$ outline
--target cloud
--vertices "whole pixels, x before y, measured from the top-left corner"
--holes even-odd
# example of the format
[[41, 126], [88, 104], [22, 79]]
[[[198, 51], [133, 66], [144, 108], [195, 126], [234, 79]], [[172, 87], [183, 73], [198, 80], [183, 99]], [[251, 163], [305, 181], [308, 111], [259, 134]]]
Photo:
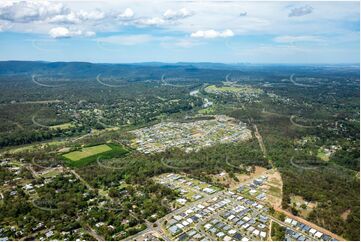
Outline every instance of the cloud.
[[150, 35], [144, 34], [141, 34], [137, 35], [120, 35], [105, 37], [101, 38], [97, 38], [97, 42], [122, 45], [130, 46], [134, 45], [141, 44], [151, 41], [155, 39]]
[[99, 10], [95, 10], [87, 12], [88, 11], [81, 10], [76, 12], [71, 10], [68, 14], [58, 15], [52, 17], [47, 20], [49, 23], [66, 24], [79, 24], [83, 22], [90, 21], [96, 21], [105, 18], [105, 13]]
[[16, 23], [29, 23], [39, 21], [50, 23], [78, 24], [87, 21], [91, 21], [100, 20], [105, 17], [105, 13], [99, 10], [85, 11], [84, 10], [74, 11], [60, 3], [54, 3], [46, 1], [22, 1], [18, 2], [10, 2], [6, 4], [0, 6], [0, 19]]
[[119, 18], [124, 19], [128, 19], [133, 17], [134, 15], [134, 11], [130, 8], [126, 8], [125, 11], [118, 15]]
[[279, 36], [273, 39], [275, 41], [273, 42], [282, 43], [287, 43], [304, 42], [319, 42], [323, 41], [320, 37], [316, 36], [308, 35], [298, 36], [294, 36], [286, 35], [284, 36]]
[[154, 17], [152, 18], [148, 18], [140, 19], [136, 21], [136, 24], [150, 26], [161, 25], [166, 23], [166, 21], [162, 18], [158, 17]]
[[181, 8], [181, 9], [177, 11], [170, 9], [166, 10], [163, 15], [164, 19], [171, 20], [176, 20], [186, 18], [191, 16], [194, 14], [191, 11], [185, 8]]
[[191, 11], [185, 8], [180, 8], [182, 9], [176, 10], [169, 9], [165, 11], [162, 17], [161, 17], [141, 18], [133, 22], [137, 25], [154, 26], [157, 26], [171, 23], [177, 20], [186, 18], [192, 16], [193, 14]]
[[55, 16], [60, 15], [64, 15], [69, 14], [70, 10], [60, 3], [52, 3], [45, 1], [22, 1], [18, 2], [8, 2], [8, 4], [2, 4], [0, 7], [0, 19], [5, 20], [12, 22], [16, 22], [23, 23], [35, 21], [42, 21]]
[[298, 17], [310, 14], [313, 12], [313, 7], [308, 5], [303, 5], [305, 6], [296, 7], [292, 9], [291, 10], [291, 11], [288, 16], [291, 17]]
[[10, 25], [7, 23], [0, 23], [0, 32], [2, 32], [10, 28]]
[[49, 35], [53, 38], [57, 39], [74, 37], [75, 36], [81, 36], [90, 37], [95, 35], [95, 32], [89, 31], [75, 30], [71, 30], [67, 28], [63, 27], [54, 27], [56, 28], [53, 28], [49, 31]]
[[234, 36], [233, 30], [227, 29], [223, 31], [216, 31], [212, 29], [210, 30], [204, 30], [206, 31], [200, 30], [196, 31], [191, 34], [191, 37], [198, 38], [211, 38], [224, 37], [222, 38], [230, 37]]
[[243, 17], [241, 16], [246, 16], [247, 14], [247, 12], [245, 11], [241, 11], [239, 15], [239, 16]]

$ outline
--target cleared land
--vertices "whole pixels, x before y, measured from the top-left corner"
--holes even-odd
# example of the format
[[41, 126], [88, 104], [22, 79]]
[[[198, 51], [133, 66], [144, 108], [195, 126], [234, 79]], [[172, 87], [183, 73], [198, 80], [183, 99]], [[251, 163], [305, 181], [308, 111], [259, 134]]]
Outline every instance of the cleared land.
[[108, 145], [102, 144], [104, 145], [100, 145], [84, 148], [80, 151], [74, 151], [64, 155], [64, 157], [73, 161], [77, 161], [91, 156], [103, 153], [107, 151], [110, 151], [111, 149]]
[[217, 94], [224, 93], [230, 93], [237, 94], [235, 93], [254, 94], [262, 94], [264, 90], [245, 85], [229, 86], [222, 86], [210, 85], [205, 88], [205, 91], [209, 93], [213, 93]]
[[79, 167], [84, 166], [97, 160], [98, 156], [99, 157], [106, 159], [117, 157], [119, 157], [129, 152], [127, 150], [120, 146], [115, 144], [101, 144], [103, 145], [99, 145], [88, 147], [82, 148], [82, 149], [78, 151], [74, 151], [63, 155], [63, 157], [67, 159], [68, 161], [67, 165], [74, 167]]
[[68, 129], [74, 127], [74, 126], [73, 124], [69, 122], [70, 123], [67, 123], [56, 125], [49, 127], [52, 129], [59, 129], [63, 130]]

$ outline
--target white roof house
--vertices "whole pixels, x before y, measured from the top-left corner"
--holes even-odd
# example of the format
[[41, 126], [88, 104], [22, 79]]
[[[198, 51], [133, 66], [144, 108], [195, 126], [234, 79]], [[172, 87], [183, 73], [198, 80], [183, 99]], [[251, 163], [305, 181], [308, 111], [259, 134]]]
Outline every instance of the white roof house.
[[324, 234], [318, 231], [315, 233], [315, 237], [320, 238], [322, 238], [320, 237]]
[[204, 226], [206, 230], [209, 230], [212, 226], [212, 225], [208, 223], [209, 224], [207, 224]]
[[254, 235], [259, 236], [260, 232], [259, 230], [255, 229], [253, 232]]
[[287, 223], [291, 224], [293, 220], [290, 218], [286, 218], [285, 221], [285, 223]]

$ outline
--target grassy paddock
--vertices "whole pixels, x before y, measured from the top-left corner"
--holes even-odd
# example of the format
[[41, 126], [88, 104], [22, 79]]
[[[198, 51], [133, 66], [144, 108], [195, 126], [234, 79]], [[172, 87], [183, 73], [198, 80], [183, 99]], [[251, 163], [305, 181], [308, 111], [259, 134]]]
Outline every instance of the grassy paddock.
[[88, 147], [83, 148], [79, 151], [74, 151], [63, 155], [62, 158], [63, 157], [68, 161], [67, 164], [68, 165], [72, 167], [81, 167], [89, 164], [95, 161], [100, 155], [102, 159], [108, 159], [122, 156], [128, 152], [129, 151], [121, 146], [114, 144], [101, 144], [103, 145], [99, 145]]
[[68, 129], [75, 127], [72, 123], [68, 122], [70, 123], [66, 123], [57, 125], [50, 126], [50, 129], [59, 129], [63, 130]]

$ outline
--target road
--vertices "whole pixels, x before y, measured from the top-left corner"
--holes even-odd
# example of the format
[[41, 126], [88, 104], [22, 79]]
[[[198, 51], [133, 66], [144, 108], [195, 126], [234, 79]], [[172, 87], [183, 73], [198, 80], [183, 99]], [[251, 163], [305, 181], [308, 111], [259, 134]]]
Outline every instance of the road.
[[83, 226], [84, 231], [85, 230], [92, 236], [99, 241], [104, 241], [105, 239], [104, 237], [97, 234], [89, 225], [84, 225], [86, 226]]
[[[297, 221], [307, 225], [317, 230], [334, 238], [340, 241], [345, 241], [345, 239], [340, 236], [333, 233], [315, 224], [300, 217], [296, 216], [289, 212], [283, 209], [278, 207], [274, 207], [275, 210], [282, 213], [291, 218]], [[277, 222], [279, 222], [278, 220]]]
[[26, 167], [32, 174], [34, 178], [38, 178], [39, 176], [37, 173], [33, 168], [31, 164], [27, 165]]
[[295, 115], [291, 115], [290, 117], [290, 121], [294, 126], [302, 128], [313, 128], [317, 126], [308, 126], [299, 124], [294, 121], [294, 117], [295, 119], [296, 117]]
[[95, 189], [91, 186], [90, 185], [87, 181], [83, 179], [80, 175], [73, 170], [71, 169], [66, 169], [76, 176], [76, 178], [82, 182], [89, 190], [94, 191]]
[[[267, 158], [267, 151], [263, 141], [263, 138], [259, 132], [258, 128], [256, 124], [253, 124], [254, 132], [255, 132], [255, 136], [257, 139], [260, 147], [263, 154], [264, 158]], [[271, 164], [272, 168], [272, 169], [276, 169], [276, 167], [271, 159], [268, 159], [268, 162]]]

